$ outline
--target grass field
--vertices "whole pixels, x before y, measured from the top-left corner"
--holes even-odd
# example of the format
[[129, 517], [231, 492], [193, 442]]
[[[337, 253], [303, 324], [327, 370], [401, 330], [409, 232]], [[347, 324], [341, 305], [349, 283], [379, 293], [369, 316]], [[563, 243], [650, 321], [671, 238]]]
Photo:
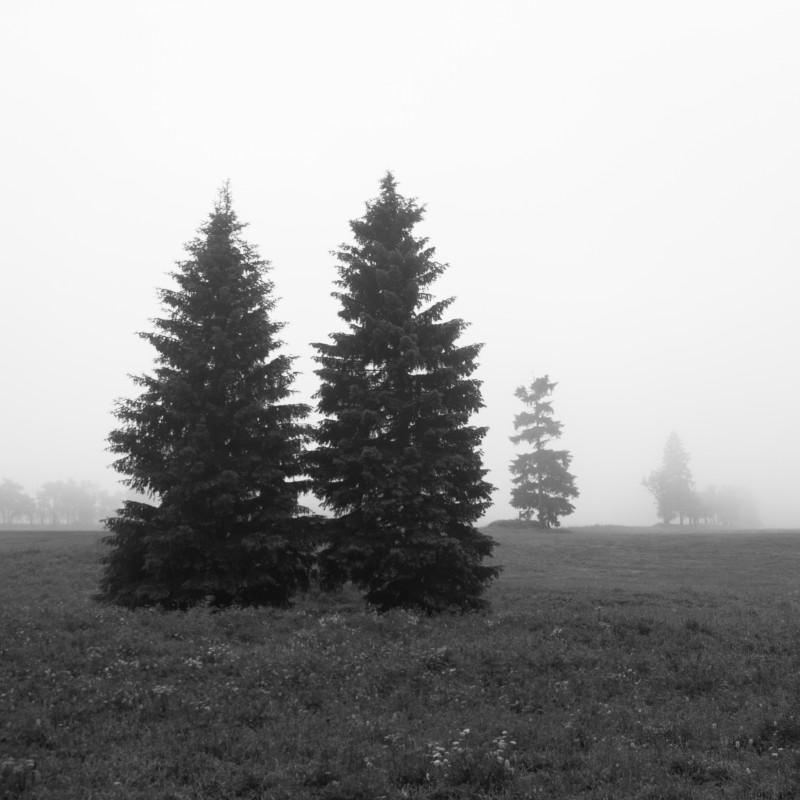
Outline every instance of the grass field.
[[800, 797], [800, 534], [791, 532], [671, 533], [650, 529], [587, 528], [546, 534], [491, 527], [504, 573], [490, 591], [491, 613], [428, 619], [400, 611], [379, 616], [364, 610], [354, 594], [304, 596], [294, 609], [133, 613], [93, 603], [102, 549], [98, 533], [0, 532], [0, 798], [151, 798], [155, 799], [224, 798], [363, 800], [378, 798], [563, 798], [674, 800], [693, 798], [791, 799]]

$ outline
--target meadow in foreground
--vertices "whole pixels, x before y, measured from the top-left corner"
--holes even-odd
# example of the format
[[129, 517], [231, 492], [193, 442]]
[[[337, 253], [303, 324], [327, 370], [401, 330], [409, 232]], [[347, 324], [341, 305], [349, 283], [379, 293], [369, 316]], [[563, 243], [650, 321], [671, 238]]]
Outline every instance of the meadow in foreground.
[[309, 798], [359, 800], [378, 798], [626, 798], [673, 800], [688, 798], [794, 798], [800, 795], [800, 595], [795, 591], [800, 535], [786, 533], [673, 535], [599, 530], [538, 534], [494, 528], [503, 575], [489, 593], [494, 608], [487, 614], [426, 618], [399, 611], [379, 616], [364, 609], [355, 594], [307, 595], [289, 611], [197, 609], [186, 613], [130, 612], [94, 603], [102, 548], [95, 533], [0, 534], [0, 798], [82, 798]]

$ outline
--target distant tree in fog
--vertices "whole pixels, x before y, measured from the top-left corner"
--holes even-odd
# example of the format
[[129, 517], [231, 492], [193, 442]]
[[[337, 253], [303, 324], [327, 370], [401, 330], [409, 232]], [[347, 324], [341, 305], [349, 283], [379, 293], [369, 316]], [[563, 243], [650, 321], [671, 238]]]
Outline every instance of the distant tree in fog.
[[226, 185], [199, 236], [187, 246], [189, 256], [172, 274], [178, 288], [160, 291], [165, 316], [154, 320], [155, 332], [139, 334], [157, 350], [155, 373], [134, 378], [142, 393], [136, 398], [119, 402], [114, 413], [121, 426], [109, 434], [110, 449], [118, 458], [113, 467], [127, 478], [122, 482], [145, 497], [126, 500], [119, 512], [107, 520], [111, 550], [106, 559], [100, 597], [128, 607], [157, 605], [167, 609], [184, 608], [206, 600], [216, 605], [287, 605], [293, 592], [307, 585], [313, 553], [298, 500], [304, 490], [302, 450], [310, 432], [303, 422], [309, 408], [287, 402], [294, 376], [291, 357], [277, 354], [281, 324], [272, 320], [272, 284], [265, 277], [268, 265], [240, 235], [244, 225], [237, 220]]
[[40, 524], [47, 525], [57, 525], [62, 523], [64, 511], [64, 483], [61, 481], [51, 481], [43, 484], [36, 493], [36, 504]]
[[754, 527], [760, 524], [760, 516], [756, 500], [747, 490], [740, 487], [728, 486], [710, 486], [700, 494], [700, 501], [706, 515], [706, 521], [722, 525]]
[[110, 494], [88, 481], [50, 481], [41, 485], [34, 498], [23, 492], [20, 485], [6, 479], [0, 486], [0, 521], [9, 524], [26, 523], [30, 525], [67, 526], [90, 529], [98, 527], [100, 520], [113, 512], [122, 502], [121, 493]]
[[533, 381], [529, 387], [519, 386], [514, 394], [530, 409], [515, 416], [514, 427], [519, 433], [509, 438], [515, 444], [523, 443], [532, 447], [531, 451], [517, 456], [512, 463], [511, 468], [513, 486], [511, 505], [520, 510], [520, 518], [529, 520], [535, 515], [539, 525], [546, 528], [560, 526], [559, 518], [570, 514], [575, 510], [570, 500], [579, 496], [574, 477], [569, 471], [572, 457], [568, 450], [554, 450], [547, 445], [561, 436], [562, 424], [553, 419], [552, 402], [548, 399], [556, 385], [546, 375]]
[[122, 508], [125, 498], [122, 492], [111, 493], [104, 490], [99, 490], [96, 492], [95, 505], [98, 520], [104, 520], [114, 515], [118, 510]]
[[71, 479], [63, 487], [63, 500], [64, 522], [74, 527], [90, 527], [96, 524], [99, 519], [97, 507], [97, 487], [87, 481], [77, 482]]
[[21, 518], [29, 513], [33, 502], [31, 498], [25, 493], [22, 486], [5, 477], [0, 485], [0, 518], [4, 524], [13, 524], [16, 520]]
[[37, 507], [35, 499], [26, 493], [23, 499], [23, 503], [21, 511], [21, 519], [23, 519], [29, 524], [34, 524], [37, 517]]
[[661, 467], [653, 471], [641, 483], [652, 494], [656, 502], [658, 516], [664, 523], [670, 523], [677, 517], [682, 526], [685, 519], [692, 519], [693, 515], [700, 513], [689, 466], [689, 458], [677, 433], [673, 431], [668, 438], [664, 449]]
[[35, 504], [35, 515], [41, 525], [67, 525], [72, 527], [89, 528], [97, 526], [102, 516], [102, 510], [99, 503], [101, 492], [94, 484], [88, 481], [75, 482], [72, 478], [67, 481], [52, 481], [44, 483], [37, 492]]

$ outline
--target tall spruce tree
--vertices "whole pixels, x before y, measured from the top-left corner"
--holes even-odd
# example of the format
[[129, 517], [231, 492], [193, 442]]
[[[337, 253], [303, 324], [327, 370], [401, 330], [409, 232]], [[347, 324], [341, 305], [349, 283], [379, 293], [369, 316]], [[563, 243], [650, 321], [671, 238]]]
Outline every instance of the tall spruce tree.
[[570, 500], [579, 496], [574, 477], [569, 471], [572, 457], [567, 450], [554, 450], [548, 446], [551, 441], [560, 438], [563, 425], [552, 417], [552, 402], [548, 399], [557, 384], [550, 381], [548, 375], [534, 380], [528, 388], [520, 385], [514, 394], [530, 409], [514, 416], [514, 428], [520, 433], [509, 438], [515, 444], [524, 443], [533, 447], [531, 452], [520, 454], [513, 461], [511, 467], [513, 487], [511, 505], [520, 510], [520, 518], [530, 520], [535, 514], [537, 523], [543, 528], [560, 527], [559, 517], [570, 515], [575, 509]]
[[453, 298], [434, 302], [428, 289], [447, 266], [433, 261], [435, 249], [411, 233], [425, 209], [398, 194], [394, 177], [388, 172], [380, 183], [380, 196], [367, 204], [365, 216], [350, 223], [356, 244], [341, 246], [338, 253], [340, 315], [350, 330], [331, 334], [332, 343], [315, 344], [321, 385], [317, 394], [319, 411], [324, 417], [315, 434], [318, 446], [311, 454], [314, 491], [335, 516], [327, 523], [326, 544], [317, 558], [323, 585], [335, 588], [350, 579], [365, 592], [365, 600], [382, 611], [394, 607], [416, 608], [432, 614], [453, 606], [467, 611], [485, 606], [481, 594], [500, 569], [482, 563], [492, 552], [495, 542], [473, 526], [490, 503], [491, 485], [485, 481], [480, 446], [486, 429], [469, 426], [470, 416], [483, 406], [479, 382], [471, 378], [481, 346], [456, 344], [466, 325], [461, 319], [442, 320]]
[[691, 518], [693, 509], [697, 506], [697, 498], [694, 488], [694, 483], [689, 463], [689, 457], [677, 433], [673, 430], [667, 439], [663, 453], [662, 466], [643, 479], [642, 483], [653, 495], [657, 505], [657, 514], [663, 522], [669, 523], [677, 516], [681, 525], [683, 525], [685, 516]]
[[107, 520], [109, 551], [99, 597], [129, 607], [156, 605], [169, 609], [182, 608], [207, 600], [216, 605], [287, 605], [293, 592], [307, 585], [313, 554], [305, 535], [299, 496], [308, 486], [302, 478], [302, 453], [310, 431], [302, 421], [309, 407], [289, 402], [293, 358], [275, 353], [282, 324], [271, 320], [273, 284], [265, 278], [269, 265], [239, 234], [245, 226], [237, 220], [226, 184], [207, 222], [187, 248], [189, 257], [171, 274], [178, 288], [159, 291], [165, 315], [153, 321], [156, 330], [139, 334], [158, 351], [154, 373], [133, 378], [143, 392], [134, 399], [119, 401], [114, 412], [121, 426], [109, 434], [110, 451], [120, 457], [113, 463], [126, 485], [144, 495], [144, 501], [126, 501], [116, 516]]

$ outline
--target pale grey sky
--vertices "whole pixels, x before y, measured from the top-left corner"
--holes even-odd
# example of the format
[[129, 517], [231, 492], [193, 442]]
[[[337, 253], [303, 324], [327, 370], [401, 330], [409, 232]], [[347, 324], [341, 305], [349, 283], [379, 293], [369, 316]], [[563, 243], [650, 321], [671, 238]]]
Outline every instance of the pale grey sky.
[[754, 492], [766, 525], [800, 526], [800, 369], [797, 356], [800, 243], [800, 5], [775, 1], [483, 2], [214, 2], [167, 0], [126, 3], [30, 0], [0, 6], [2, 301], [0, 473], [34, 490], [44, 481], [72, 477], [114, 487], [105, 446], [114, 398], [134, 392], [126, 374], [148, 371], [154, 353], [133, 334], [160, 312], [155, 293], [210, 210], [219, 184], [230, 178], [236, 208], [263, 257], [271, 260], [288, 351], [299, 356], [298, 398], [309, 403], [317, 385], [310, 345], [341, 327], [330, 295], [337, 272], [329, 251], [351, 238], [347, 221], [360, 215], [386, 169], [394, 171], [403, 193], [428, 205], [424, 231], [450, 269], [436, 287], [437, 296], [457, 296], [451, 311], [472, 324], [463, 340], [485, 342], [479, 376], [484, 382], [485, 463], [498, 490], [487, 520], [514, 516], [509, 501], [515, 387], [545, 373], [559, 383], [553, 399], [581, 494], [568, 524], [654, 523], [654, 506], [639, 480], [659, 464], [664, 441], [674, 428], [685, 444], [697, 484], [740, 484]]

